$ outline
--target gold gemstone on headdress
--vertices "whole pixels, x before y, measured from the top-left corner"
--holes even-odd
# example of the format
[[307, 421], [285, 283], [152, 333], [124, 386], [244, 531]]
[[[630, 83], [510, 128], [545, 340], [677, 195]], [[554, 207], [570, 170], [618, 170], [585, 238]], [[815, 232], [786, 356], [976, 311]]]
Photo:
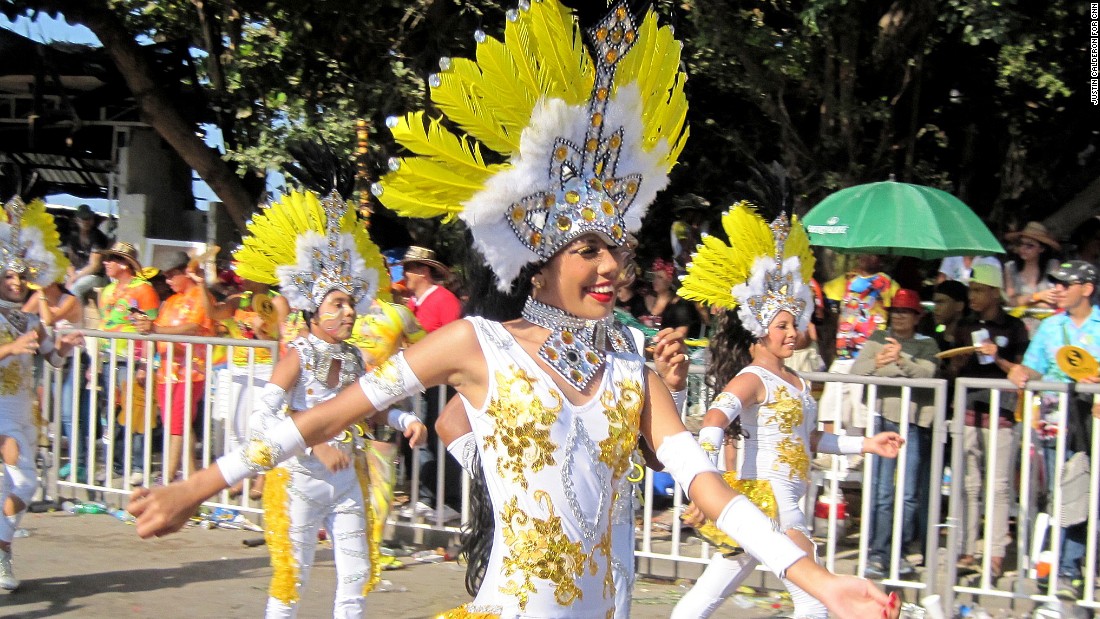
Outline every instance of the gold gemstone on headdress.
[[603, 115], [597, 112], [591, 116], [591, 125], [595, 127], [601, 125], [603, 121]]
[[564, 146], [559, 146], [554, 150], [554, 155], [555, 159], [559, 161], [563, 161], [566, 159], [568, 152], [567, 148]]
[[557, 218], [557, 226], [560, 230], [565, 231], [569, 230], [572, 226], [572, 221], [566, 216], [562, 215]]
[[609, 193], [614, 188], [615, 182], [613, 179], [606, 179], [603, 183], [603, 189]]
[[603, 200], [601, 203], [602, 210], [605, 215], [612, 215], [614, 212], [614, 207], [611, 202], [607, 200]]
[[606, 51], [605, 57], [605, 61], [609, 64], [613, 64], [618, 59], [619, 55], [618, 51], [614, 49]]
[[[601, 160], [595, 163], [595, 173], [600, 176], [602, 176], [604, 166], [605, 162]], [[599, 190], [600, 186], [599, 180], [594, 178], [590, 184], [594, 189]]]
[[565, 193], [565, 199], [567, 203], [572, 204], [576, 204], [580, 201], [580, 196], [578, 192], [574, 191], [569, 191]]
[[[589, 179], [589, 187], [595, 191], [599, 191], [601, 187], [601, 184], [598, 178]], [[603, 165], [601, 161], [599, 165]], [[599, 172], [597, 169], [597, 173]]]
[[615, 12], [615, 18], [620, 21], [626, 19], [627, 15], [627, 9], [623, 6], [619, 6]]
[[537, 246], [541, 244], [542, 238], [542, 234], [538, 232], [533, 232], [530, 237], [530, 241], [531, 245]]
[[617, 135], [612, 135], [609, 139], [609, 144], [610, 148], [614, 149], [618, 149], [622, 144], [622, 140], [620, 136], [616, 134]]
[[543, 205], [548, 208], [554, 206], [556, 199], [552, 194], [548, 194], [543, 197]]
[[629, 44], [634, 42], [636, 35], [634, 30], [627, 30], [624, 36], [627, 43]]
[[606, 27], [600, 27], [595, 34], [597, 40], [603, 42], [607, 36], [608, 32]]
[[614, 224], [611, 228], [612, 235], [615, 240], [621, 239], [623, 235], [623, 230], [618, 224]]
[[589, 207], [584, 207], [581, 212], [581, 214], [584, 220], [590, 222], [595, 220], [596, 214], [594, 210]]
[[638, 183], [632, 180], [627, 182], [626, 189], [627, 194], [632, 195], [636, 193], [638, 189]]
[[595, 98], [599, 101], [604, 101], [608, 98], [609, 91], [607, 87], [601, 87], [596, 90]]
[[525, 215], [524, 209], [518, 206], [513, 208], [511, 215], [513, 220], [517, 222], [522, 221]]
[[590, 152], [594, 152], [597, 148], [598, 142], [596, 138], [589, 138], [586, 142], [585, 147], [586, 151]]

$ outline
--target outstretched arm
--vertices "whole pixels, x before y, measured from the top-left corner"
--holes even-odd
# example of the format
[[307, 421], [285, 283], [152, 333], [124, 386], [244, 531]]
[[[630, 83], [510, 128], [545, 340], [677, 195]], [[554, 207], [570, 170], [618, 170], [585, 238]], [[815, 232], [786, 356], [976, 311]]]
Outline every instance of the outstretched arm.
[[336, 435], [348, 425], [376, 413], [384, 398], [400, 399], [409, 395], [403, 392], [444, 383], [452, 385], [474, 402], [484, 399], [487, 370], [472, 325], [466, 321], [458, 321], [438, 330], [362, 379], [358, 384], [350, 385], [335, 397], [309, 410], [282, 421], [261, 440], [253, 440], [235, 451], [220, 458], [218, 462], [181, 482], [153, 489], [138, 489], [132, 496], [128, 509], [137, 519], [138, 534], [143, 537], [160, 536], [179, 530], [202, 501], [260, 468], [270, 468], [307, 447], [323, 442]]

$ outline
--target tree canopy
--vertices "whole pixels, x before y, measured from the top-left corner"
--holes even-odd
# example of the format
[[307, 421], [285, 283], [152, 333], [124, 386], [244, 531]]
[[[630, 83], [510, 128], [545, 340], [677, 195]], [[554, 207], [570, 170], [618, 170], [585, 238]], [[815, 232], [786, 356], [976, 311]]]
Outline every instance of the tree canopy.
[[[749, 167], [776, 160], [785, 166], [793, 181], [797, 210], [804, 210], [837, 188], [889, 178], [936, 186], [956, 194], [997, 227], [1051, 213], [1100, 176], [1096, 112], [1087, 95], [1087, 3], [968, 0], [769, 0], [657, 0], [653, 5], [684, 43], [692, 136], [661, 202], [689, 192], [708, 198], [716, 215], [737, 196], [736, 181], [747, 179]], [[108, 48], [119, 45], [140, 56], [139, 40], [182, 41], [191, 48], [200, 68], [199, 81], [225, 138], [227, 154], [204, 168], [193, 162], [218, 157], [178, 134], [168, 140], [204, 177], [233, 169], [210, 184], [226, 203], [248, 213], [262, 186], [258, 179], [285, 160], [287, 140], [322, 138], [349, 157], [356, 155], [355, 121], [365, 118], [373, 127], [366, 164], [376, 177], [396, 150], [385, 130], [385, 117], [429, 105], [426, 82], [442, 57], [472, 54], [474, 31], [500, 32], [507, 7], [487, 0], [378, 0], [363, 3], [323, 0], [0, 0], [5, 14], [61, 13], [92, 28]], [[642, 237], [655, 252], [664, 251], [671, 210], [657, 208]], [[589, 24], [602, 4], [571, 0]], [[434, 224], [413, 224], [414, 238], [436, 230]], [[171, 88], [150, 74], [142, 87]], [[378, 225], [400, 227], [390, 216], [378, 212]], [[121, 68], [132, 73], [150, 70], [139, 63]], [[167, 121], [149, 112], [154, 128]], [[160, 102], [170, 112], [171, 96]]]

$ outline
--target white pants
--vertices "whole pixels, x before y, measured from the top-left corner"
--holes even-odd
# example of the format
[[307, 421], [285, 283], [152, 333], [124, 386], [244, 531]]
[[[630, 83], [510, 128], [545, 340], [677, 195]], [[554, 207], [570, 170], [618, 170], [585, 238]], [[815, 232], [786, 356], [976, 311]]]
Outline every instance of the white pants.
[[633, 517], [630, 521], [619, 524], [613, 524], [611, 532], [612, 568], [613, 580], [615, 588], [615, 619], [629, 619], [635, 575], [634, 554], [635, 539]]
[[985, 489], [985, 475], [989, 465], [988, 457], [990, 430], [965, 425], [963, 435], [965, 459], [963, 527], [964, 531], [962, 554], [976, 555], [980, 526], [988, 502], [992, 501], [991, 535], [992, 539], [991, 556], [1003, 558], [1012, 539], [1009, 532], [1008, 519], [1010, 507], [1013, 503], [1012, 480], [1016, 458], [1020, 448], [1016, 427], [999, 428], [994, 431], [997, 443], [996, 459], [993, 463], [993, 488]]
[[[349, 467], [321, 479], [299, 472], [292, 472], [287, 490], [288, 499], [289, 531], [293, 556], [297, 565], [297, 588], [300, 595], [308, 579], [315, 555], [319, 527], [324, 526], [333, 544], [337, 579], [336, 593], [333, 608], [333, 617], [337, 619], [360, 619], [366, 615], [366, 602], [362, 589], [370, 574], [364, 500], [354, 467]], [[300, 603], [289, 605], [275, 598], [269, 598], [265, 615], [269, 619], [296, 617]]]
[[[673, 610], [670, 619], [704, 619], [710, 616], [759, 565], [759, 561], [746, 553], [728, 559], [720, 553], [715, 553], [703, 574]], [[812, 542], [805, 520], [805, 515], [797, 505], [806, 491], [806, 483], [783, 480], [771, 480], [778, 509], [780, 531], [796, 530]], [[790, 593], [794, 607], [793, 618], [798, 619], [827, 619], [828, 611], [823, 604], [784, 577], [781, 581]], [[816, 549], [811, 558], [817, 562]]]
[[[24, 422], [5, 416], [0, 421], [0, 436], [7, 436], [16, 440], [19, 453], [17, 461], [14, 465], [4, 463], [0, 465], [0, 507], [6, 502], [9, 496], [19, 499], [25, 506], [30, 503], [38, 487], [37, 469], [34, 462], [37, 445], [37, 429], [31, 422]], [[0, 541], [11, 543], [20, 520], [26, 508], [17, 514], [5, 517], [0, 514]]]
[[231, 451], [248, 440], [249, 434], [249, 419], [260, 395], [260, 391], [270, 379], [273, 369], [272, 364], [255, 364], [250, 378], [248, 368], [230, 365], [227, 369], [218, 372], [214, 411], [217, 417], [224, 419], [228, 430], [226, 445], [226, 452]]

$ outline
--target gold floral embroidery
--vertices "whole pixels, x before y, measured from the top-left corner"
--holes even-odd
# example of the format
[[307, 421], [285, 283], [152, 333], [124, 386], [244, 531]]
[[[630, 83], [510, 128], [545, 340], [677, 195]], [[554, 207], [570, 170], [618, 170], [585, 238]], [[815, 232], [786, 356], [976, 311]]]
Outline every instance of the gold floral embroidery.
[[436, 616], [435, 619], [499, 619], [500, 615], [500, 611], [490, 612], [480, 612], [476, 610], [471, 610], [472, 605], [463, 605], [463, 606], [444, 612]]
[[548, 407], [534, 392], [535, 378], [523, 370], [512, 366], [512, 376], [498, 371], [496, 375], [498, 397], [491, 399], [486, 413], [496, 420], [495, 432], [484, 439], [485, 449], [495, 448], [500, 452], [497, 461], [497, 471], [501, 476], [517, 482], [524, 490], [529, 489], [525, 471], [538, 472], [546, 466], [555, 464], [554, 453], [558, 446], [550, 440], [550, 427], [557, 419], [562, 407], [561, 396], [554, 392], [549, 393], [552, 401]]
[[544, 505], [549, 515], [545, 520], [533, 518], [519, 508], [517, 498], [513, 497], [505, 505], [500, 514], [502, 536], [510, 552], [504, 559], [502, 567], [503, 576], [510, 577], [519, 573], [521, 580], [511, 579], [499, 589], [503, 594], [515, 597], [519, 603], [519, 611], [525, 611], [530, 594], [537, 592], [533, 579], [546, 580], [553, 584], [555, 601], [562, 606], [566, 606], [583, 597], [583, 592], [575, 583], [584, 573], [587, 566], [595, 576], [597, 568], [592, 556], [587, 556], [580, 542], [571, 541], [564, 531], [560, 517], [556, 516], [550, 496], [547, 492], [538, 489], [533, 496], [535, 501]]
[[616, 591], [614, 580], [614, 574], [611, 553], [611, 539], [610, 528], [608, 528], [603, 535], [600, 542], [593, 549], [593, 557], [597, 551], [604, 553], [606, 561], [606, 566], [603, 591], [604, 599], [614, 599]]
[[768, 406], [773, 412], [773, 416], [766, 420], [766, 423], [776, 422], [783, 433], [790, 434], [794, 428], [801, 425], [803, 421], [802, 401], [791, 396], [787, 387], [780, 385], [775, 390], [773, 396], [774, 402]]
[[809, 480], [809, 458], [804, 443], [800, 437], [786, 437], [777, 444], [777, 452], [776, 463], [772, 469], [779, 470], [779, 464], [783, 463], [790, 467], [789, 479], [794, 479], [798, 476], [805, 480]]
[[608, 420], [608, 437], [599, 443], [601, 453], [599, 459], [612, 470], [614, 479], [621, 477], [630, 467], [630, 457], [637, 444], [639, 420], [643, 397], [640, 382], [632, 380], [617, 382], [614, 390], [604, 392], [600, 399]]

